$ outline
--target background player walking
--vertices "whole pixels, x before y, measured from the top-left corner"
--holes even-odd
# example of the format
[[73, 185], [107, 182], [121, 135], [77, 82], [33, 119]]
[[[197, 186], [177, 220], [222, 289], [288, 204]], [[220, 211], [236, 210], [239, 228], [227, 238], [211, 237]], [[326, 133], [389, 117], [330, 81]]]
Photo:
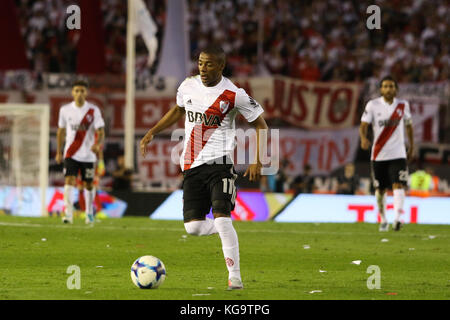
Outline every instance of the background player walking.
[[[403, 212], [403, 207], [405, 196], [405, 189], [408, 179], [408, 170], [406, 158], [412, 159], [414, 150], [413, 130], [409, 103], [405, 100], [395, 99], [398, 87], [398, 85], [392, 77], [388, 76], [382, 79], [380, 83], [380, 89], [381, 97], [368, 101], [361, 119], [360, 131], [361, 147], [366, 150], [370, 147], [371, 143], [367, 136], [369, 124], [373, 128], [374, 142], [371, 151], [371, 165], [372, 175], [378, 207], [381, 218], [379, 231], [388, 231], [389, 226], [385, 214], [385, 194], [386, 190], [392, 188], [394, 205], [395, 217], [393, 228], [397, 232], [401, 227], [400, 217]], [[405, 125], [409, 142], [408, 152], [406, 152], [404, 137], [404, 129]]]
[[[183, 212], [185, 229], [191, 235], [207, 235], [218, 233], [220, 237], [224, 256], [229, 273], [228, 282], [228, 289], [242, 289], [243, 285], [240, 272], [239, 250], [238, 237], [232, 223], [231, 216], [236, 195], [235, 180], [237, 176], [233, 168], [232, 156], [235, 145], [235, 117], [239, 113], [256, 129], [257, 143], [256, 162], [250, 165], [244, 174], [252, 181], [259, 179], [262, 166], [259, 157], [259, 145], [266, 146], [265, 135], [261, 129], [267, 129], [266, 121], [261, 116], [263, 108], [243, 90], [238, 88], [228, 79], [222, 75], [225, 64], [225, 53], [219, 46], [211, 46], [201, 52], [198, 59], [199, 75], [186, 78], [178, 88], [176, 100], [177, 104], [152, 128], [147, 132], [140, 143], [141, 153], [145, 157], [147, 146], [156, 134], [174, 124], [186, 114], [184, 148], [179, 161], [184, 174], [183, 185]], [[214, 220], [205, 218], [212, 208]]]
[[[72, 95], [74, 99], [72, 103], [62, 106], [59, 112], [58, 128], [57, 133], [57, 150], [55, 159], [58, 164], [64, 161], [64, 173], [65, 177], [64, 194], [65, 214], [63, 218], [63, 223], [73, 223], [73, 191], [76, 186], [76, 178], [80, 171], [84, 187], [84, 192], [86, 216], [85, 222], [88, 224], [94, 224], [93, 205], [96, 192], [93, 182], [95, 171], [95, 163], [104, 139], [104, 121], [98, 107], [86, 101], [88, 84], [85, 81], [79, 80], [74, 82], [72, 89]], [[64, 156], [61, 150], [65, 139]]]

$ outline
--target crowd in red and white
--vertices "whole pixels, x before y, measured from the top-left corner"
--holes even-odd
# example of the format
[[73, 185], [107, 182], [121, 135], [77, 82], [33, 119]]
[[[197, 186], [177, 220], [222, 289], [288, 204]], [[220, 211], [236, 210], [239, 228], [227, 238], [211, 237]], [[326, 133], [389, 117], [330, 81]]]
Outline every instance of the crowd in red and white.
[[[444, 0], [428, 1], [417, 0], [375, 1], [381, 11], [380, 29], [368, 30], [366, 23], [370, 15], [366, 11], [373, 1], [327, 0], [301, 1], [291, 0], [281, 1], [259, 0], [188, 0], [188, 19], [192, 68], [196, 68], [196, 57], [201, 49], [211, 42], [220, 43], [228, 55], [226, 74], [230, 76], [251, 76], [273, 74], [318, 81], [363, 81], [370, 78], [379, 78], [387, 73], [391, 74], [400, 82], [418, 82], [445, 81], [450, 78], [450, 25], [447, 20], [450, 13], [450, 3]], [[16, 0], [16, 6], [31, 68], [34, 72], [76, 72], [76, 47], [80, 31], [66, 29], [66, 8], [78, 1], [66, 0], [46, 0], [42, 1]], [[101, 1], [105, 38], [106, 73], [125, 74], [127, 2], [120, 0]], [[166, 1], [147, 0], [146, 3], [159, 28], [158, 39], [162, 38], [166, 16]], [[146, 50], [142, 40], [137, 40], [137, 63], [145, 61]]]

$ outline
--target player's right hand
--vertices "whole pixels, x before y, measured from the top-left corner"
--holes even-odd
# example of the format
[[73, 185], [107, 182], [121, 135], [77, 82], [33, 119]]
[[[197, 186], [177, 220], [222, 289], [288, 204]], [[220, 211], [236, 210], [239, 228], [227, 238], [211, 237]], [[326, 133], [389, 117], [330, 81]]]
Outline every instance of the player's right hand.
[[366, 139], [362, 139], [361, 142], [361, 148], [364, 150], [368, 150], [370, 148], [371, 144], [370, 140]]
[[55, 158], [55, 159], [57, 163], [58, 164], [60, 164], [61, 163], [63, 158], [62, 153], [58, 152], [57, 151]]
[[145, 157], [147, 150], [147, 146], [153, 139], [153, 135], [149, 135], [148, 137], [147, 135], [143, 137], [140, 142], [140, 148], [141, 154], [144, 158]]

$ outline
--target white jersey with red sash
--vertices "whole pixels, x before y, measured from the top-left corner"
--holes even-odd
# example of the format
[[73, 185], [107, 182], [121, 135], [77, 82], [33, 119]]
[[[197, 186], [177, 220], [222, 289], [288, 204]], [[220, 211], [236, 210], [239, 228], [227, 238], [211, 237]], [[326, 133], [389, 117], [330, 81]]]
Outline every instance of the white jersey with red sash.
[[242, 89], [238, 88], [227, 77], [222, 77], [221, 81], [214, 87], [208, 87], [204, 86], [199, 76], [187, 77], [178, 88], [176, 101], [178, 106], [184, 108], [186, 113], [184, 146], [180, 161], [181, 169], [184, 171], [198, 166], [207, 162], [227, 155], [231, 155], [235, 147], [235, 118], [238, 113], [242, 114], [247, 121], [251, 122], [257, 119], [263, 112], [263, 108]]
[[72, 103], [62, 106], [59, 112], [58, 128], [66, 128], [66, 134], [64, 154], [64, 158], [71, 158], [77, 161], [84, 162], [95, 162], [97, 158], [94, 152], [91, 151], [91, 147], [95, 142], [95, 130], [105, 126], [99, 107], [87, 102], [81, 107], [76, 106], [75, 102]]
[[406, 150], [404, 136], [404, 125], [411, 122], [411, 114], [409, 104], [406, 100], [394, 99], [392, 104], [388, 104], [382, 97], [368, 101], [360, 122], [365, 122], [372, 125], [374, 136], [374, 142], [372, 147], [371, 156], [371, 161], [379, 161], [406, 158]]

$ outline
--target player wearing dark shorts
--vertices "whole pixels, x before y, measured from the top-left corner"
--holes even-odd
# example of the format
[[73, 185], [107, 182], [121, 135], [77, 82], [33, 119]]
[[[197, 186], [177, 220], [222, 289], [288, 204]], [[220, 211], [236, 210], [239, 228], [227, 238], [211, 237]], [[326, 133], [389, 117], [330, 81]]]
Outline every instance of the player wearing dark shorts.
[[[257, 142], [265, 138], [260, 130], [266, 130], [267, 126], [261, 115], [263, 111], [262, 107], [242, 89], [238, 88], [228, 79], [222, 75], [226, 59], [224, 51], [220, 47], [212, 46], [203, 50], [198, 59], [199, 75], [186, 78], [177, 89], [177, 103], [154, 127], [150, 129], [140, 142], [141, 153], [145, 157], [147, 145], [152, 141], [153, 136], [176, 123], [185, 115], [185, 136], [183, 150], [179, 161], [184, 175], [183, 189], [184, 193], [183, 217], [185, 229], [189, 234], [200, 236], [218, 233], [222, 243], [222, 249], [228, 271], [228, 289], [242, 289], [243, 285], [240, 272], [239, 249], [238, 237], [231, 220], [231, 213], [236, 195], [235, 181], [236, 177], [231, 160], [231, 156], [235, 147], [235, 118], [239, 112], [256, 130]], [[256, 145], [257, 160], [250, 164], [244, 175], [249, 177], [250, 181], [259, 180], [262, 165], [258, 154], [262, 154], [259, 145], [266, 146], [266, 141]], [[214, 219], [205, 218], [212, 208]]]
[[92, 225], [94, 223], [93, 206], [96, 191], [93, 182], [95, 175], [95, 163], [100, 152], [104, 137], [104, 121], [102, 117], [100, 109], [86, 100], [88, 84], [82, 80], [76, 80], [72, 86], [72, 92], [73, 102], [65, 105], [60, 108], [59, 112], [57, 136], [57, 147], [55, 159], [58, 164], [64, 161], [64, 212], [63, 223], [73, 223], [73, 192], [76, 187], [76, 179], [80, 171], [81, 173], [83, 182], [86, 217], [85, 222]]
[[223, 163], [204, 164], [184, 172], [183, 189], [183, 202], [184, 200], [183, 210], [184, 222], [188, 222], [196, 220], [203, 220], [205, 216], [209, 213], [211, 208], [213, 213], [221, 213], [229, 215], [234, 208], [236, 193], [235, 181], [237, 177], [232, 164]]
[[[380, 83], [380, 89], [381, 97], [369, 101], [366, 106], [363, 114], [361, 118], [360, 132], [361, 145], [362, 149], [368, 150], [372, 143], [367, 139], [368, 128], [371, 124], [374, 135], [374, 142], [371, 151], [371, 164], [373, 184], [376, 190], [375, 193], [381, 220], [379, 231], [388, 231], [389, 227], [385, 214], [385, 194], [387, 189], [392, 189], [393, 191], [395, 218], [392, 228], [396, 231], [400, 230], [402, 223], [399, 218], [403, 212], [403, 206], [408, 178], [407, 158], [412, 159], [414, 150], [413, 131], [410, 108], [408, 101], [394, 98], [397, 92], [397, 83], [392, 77], [388, 76], [382, 79]], [[406, 151], [404, 135], [404, 128], [406, 128], [409, 144], [408, 152]]]
[[406, 188], [408, 180], [408, 167], [406, 159], [401, 158], [399, 159], [388, 160], [382, 161], [371, 161], [371, 166], [372, 180], [375, 188], [383, 190], [390, 189], [392, 185], [401, 185]]
[[81, 180], [84, 182], [89, 183], [93, 181], [95, 174], [95, 167], [94, 169], [95, 163], [93, 162], [83, 162], [75, 160], [71, 158], [65, 158], [64, 161], [64, 177], [77, 176], [80, 172], [81, 176]]

